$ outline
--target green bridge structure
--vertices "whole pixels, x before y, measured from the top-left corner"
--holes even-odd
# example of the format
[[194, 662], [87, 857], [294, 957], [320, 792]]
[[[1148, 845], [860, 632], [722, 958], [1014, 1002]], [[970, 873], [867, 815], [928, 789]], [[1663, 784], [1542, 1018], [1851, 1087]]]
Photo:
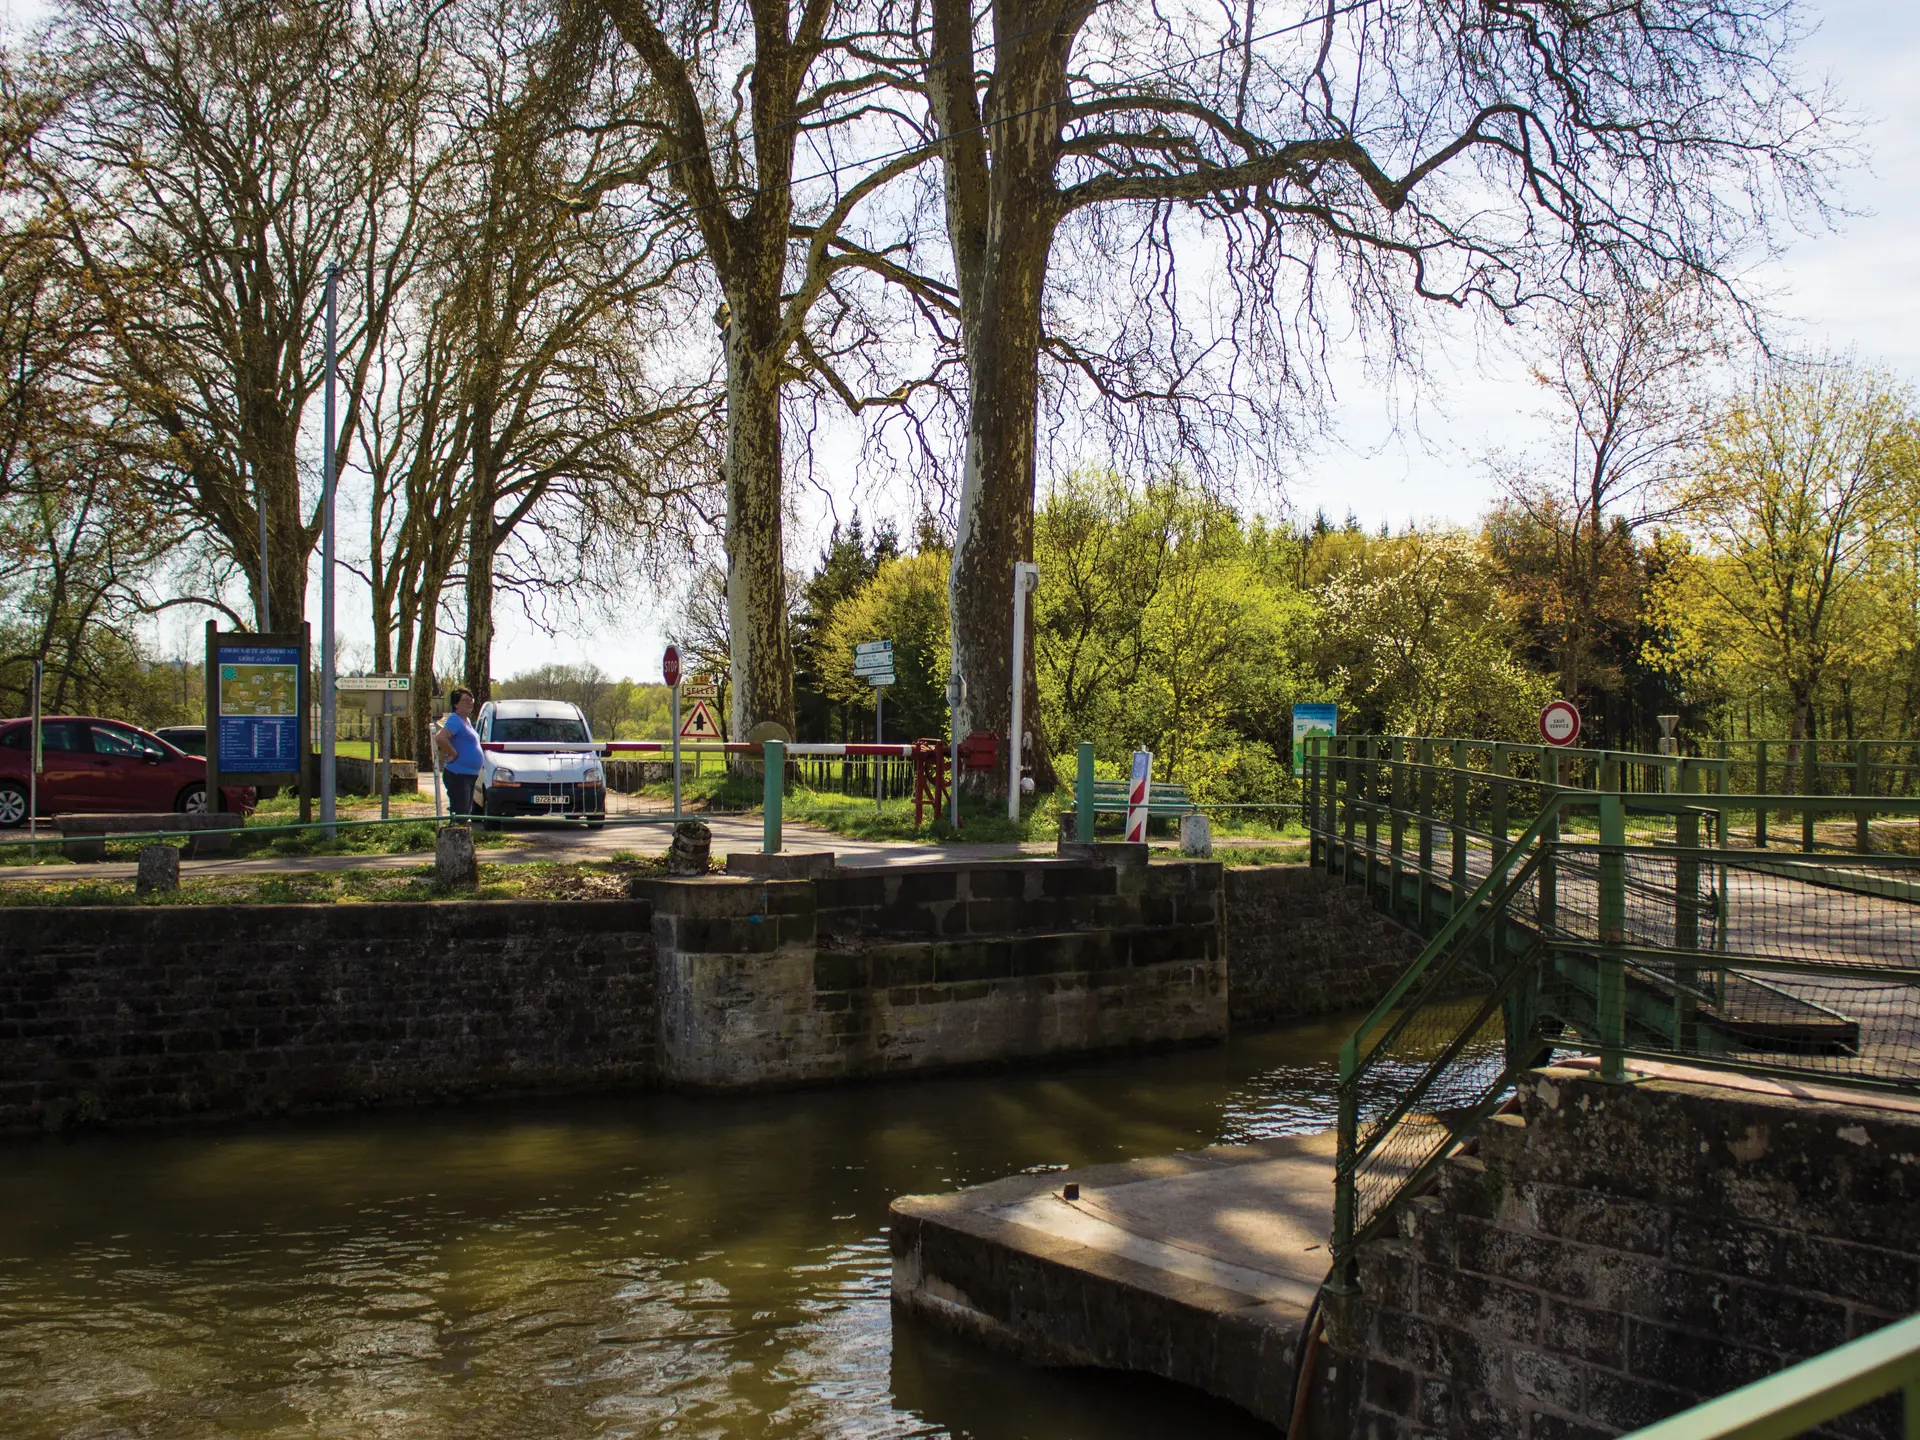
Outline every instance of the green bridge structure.
[[[1309, 740], [1304, 777], [1312, 863], [1426, 940], [1420, 955], [1347, 1040], [1340, 1055], [1332, 1287], [1354, 1284], [1357, 1247], [1385, 1229], [1404, 1200], [1422, 1191], [1526, 1072], [1564, 1054], [1592, 1056], [1603, 1079], [1625, 1080], [1629, 1059], [1660, 1061], [1832, 1085], [1920, 1094], [1920, 769], [1908, 744], [1748, 742], [1689, 757], [1429, 737], [1347, 736]], [[1806, 1364], [1657, 1427], [1658, 1437], [1790, 1435], [1894, 1388], [1906, 1391], [1904, 1434], [1920, 1440], [1920, 1318]]]
[[1311, 741], [1305, 775], [1312, 864], [1364, 891], [1374, 906], [1426, 938], [1424, 951], [1348, 1040], [1341, 1053], [1334, 1251], [1336, 1274], [1502, 1099], [1517, 1076], [1558, 1052], [1597, 1055], [1602, 1076], [1621, 1077], [1629, 1056], [1920, 1094], [1920, 796], [1883, 793], [1913, 785], [1913, 766], [1876, 761], [1865, 745], [1840, 763], [1776, 755], [1779, 777], [1840, 775], [1844, 794], [1739, 793], [1732, 782], [1766, 774], [1767, 755], [1679, 757], [1443, 738], [1352, 736]]

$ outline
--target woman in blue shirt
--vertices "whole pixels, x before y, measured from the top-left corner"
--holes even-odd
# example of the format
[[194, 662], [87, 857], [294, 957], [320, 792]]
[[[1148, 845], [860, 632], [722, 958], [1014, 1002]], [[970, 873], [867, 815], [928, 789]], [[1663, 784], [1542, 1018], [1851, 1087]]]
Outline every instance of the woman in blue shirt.
[[469, 720], [475, 704], [472, 692], [464, 688], [455, 688], [451, 697], [452, 708], [442, 725], [442, 754], [450, 756], [443, 761], [442, 772], [447, 785], [449, 813], [455, 816], [470, 816], [473, 812], [473, 791], [483, 763], [479, 737]]

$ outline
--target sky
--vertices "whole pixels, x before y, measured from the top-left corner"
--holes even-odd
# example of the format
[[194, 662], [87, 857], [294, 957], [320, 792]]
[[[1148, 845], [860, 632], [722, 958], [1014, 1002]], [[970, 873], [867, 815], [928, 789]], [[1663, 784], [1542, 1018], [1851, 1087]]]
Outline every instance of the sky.
[[[1843, 177], [1838, 200], [1846, 212], [1831, 232], [1797, 239], [1780, 259], [1752, 272], [1780, 321], [1775, 333], [1799, 349], [1846, 351], [1910, 379], [1920, 379], [1920, 273], [1912, 239], [1920, 219], [1920, 7], [1877, 0], [1809, 0], [1805, 12], [1819, 27], [1800, 51], [1806, 74], [1826, 77], [1859, 121], [1868, 165]], [[1350, 512], [1369, 527], [1421, 522], [1471, 523], [1488, 507], [1494, 487], [1480, 460], [1491, 450], [1520, 451], [1556, 443], [1542, 394], [1527, 380], [1521, 356], [1481, 347], [1469, 326], [1460, 322], [1432, 347], [1430, 383], [1417, 394], [1381, 395], [1370, 388], [1354, 356], [1335, 356], [1334, 431], [1315, 455], [1301, 457], [1283, 495], [1268, 497], [1268, 507], [1308, 515], [1321, 508], [1339, 520]], [[509, 600], [499, 606], [494, 674], [501, 677], [549, 662], [592, 662], [611, 675], [655, 681], [675, 597], [639, 594], [616, 620], [587, 619], [552, 631], [527, 621]], [[788, 551], [796, 564], [818, 555], [834, 515], [890, 510], [904, 521], [916, 504], [903, 486], [891, 497], [832, 483], [801, 488]], [[337, 602], [345, 642], [366, 646], [365, 591], [344, 576]], [[39, 0], [0, 0], [0, 20], [24, 27], [44, 12]], [[185, 643], [194, 621], [183, 619], [157, 637], [167, 654]], [[319, 615], [317, 562], [308, 613]], [[852, 466], [827, 462], [818, 473], [847, 473]]]

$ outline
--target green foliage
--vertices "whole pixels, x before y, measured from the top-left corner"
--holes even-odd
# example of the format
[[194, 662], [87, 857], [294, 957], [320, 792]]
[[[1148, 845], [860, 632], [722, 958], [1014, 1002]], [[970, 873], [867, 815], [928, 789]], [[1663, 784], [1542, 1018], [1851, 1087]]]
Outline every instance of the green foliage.
[[1184, 781], [1203, 799], [1270, 798], [1290, 782], [1286, 770], [1292, 701], [1322, 698], [1295, 644], [1309, 612], [1306, 598], [1284, 578], [1286, 541], [1265, 527], [1247, 525], [1225, 505], [1204, 495], [1178, 475], [1136, 489], [1111, 473], [1082, 472], [1052, 490], [1036, 516], [1035, 557], [1044, 579], [1036, 602], [1036, 659], [1043, 722], [1056, 743], [1091, 738], [1099, 761], [1121, 767], [1131, 751], [1144, 746], [1155, 754], [1158, 777]]
[[885, 732], [889, 740], [943, 735], [947, 724], [946, 677], [951, 664], [947, 606], [948, 555], [932, 548], [881, 562], [871, 578], [835, 608], [822, 633], [818, 662], [821, 688], [833, 700], [872, 711], [872, 687], [853, 673], [854, 645], [878, 639], [892, 640], [896, 679], [886, 696]]

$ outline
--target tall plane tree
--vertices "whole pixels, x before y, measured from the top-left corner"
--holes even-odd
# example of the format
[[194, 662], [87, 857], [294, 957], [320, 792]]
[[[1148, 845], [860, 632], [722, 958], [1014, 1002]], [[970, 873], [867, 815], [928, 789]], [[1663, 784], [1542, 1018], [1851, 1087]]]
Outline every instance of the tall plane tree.
[[[724, 300], [717, 315], [725, 351], [727, 422], [725, 459], [727, 584], [734, 734], [769, 719], [791, 730], [795, 719], [783, 531], [783, 386], [808, 373], [854, 406], [899, 400], [893, 392], [867, 399], [842, 367], [873, 363], [868, 326], [848, 320], [862, 312], [861, 283], [897, 278], [903, 262], [896, 248], [855, 224], [864, 202], [927, 158], [923, 148], [895, 143], [911, 126], [895, 111], [897, 66], [875, 54], [874, 33], [848, 0], [599, 0], [600, 7], [644, 65], [657, 95], [657, 148], [649, 163], [592, 180], [589, 190], [647, 179], [678, 195], [684, 220], [696, 229]], [[810, 332], [815, 306], [831, 296], [826, 333]]]
[[419, 254], [417, 213], [407, 200], [421, 179], [421, 71], [432, 62], [434, 11], [345, 0], [68, 0], [44, 37], [48, 80], [61, 102], [33, 152], [34, 177], [69, 224], [66, 240], [98, 304], [112, 352], [102, 371], [143, 423], [137, 466], [156, 502], [192, 520], [221, 559], [251, 577], [259, 576], [260, 499], [266, 514], [268, 594], [255, 600], [279, 628], [298, 624], [304, 613], [308, 557], [321, 528], [316, 496], [303, 495], [302, 419], [323, 378], [321, 322], [327, 265], [342, 266], [340, 347], [346, 386], [338, 433], [349, 441], [372, 354]]
[[[1071, 265], [1104, 265], [1115, 280], [1157, 266], [1142, 305], [1164, 307], [1172, 383], [1152, 398], [1179, 407], [1183, 382], [1174, 258], [1183, 225], [1205, 224], [1199, 243], [1223, 258], [1238, 299], [1228, 340], [1265, 375], [1299, 376], [1310, 391], [1333, 324], [1382, 336], [1393, 355], [1410, 353], [1409, 314], [1419, 300], [1505, 311], [1607, 280], [1718, 276], [1729, 258], [1800, 205], [1821, 206], [1827, 142], [1820, 97], [1800, 92], [1787, 61], [1796, 17], [1778, 0], [1668, 0], [1596, 10], [1575, 0], [1383, 0], [1219, 7], [1079, 0], [929, 0], [923, 82], [943, 147], [945, 197], [970, 375], [966, 447], [951, 584], [955, 659], [971, 691], [963, 725], [1007, 728], [1012, 564], [1032, 554], [1037, 404], [1057, 237], [1072, 226]], [[1061, 374], [1102, 378], [1081, 354], [1064, 354]]]

